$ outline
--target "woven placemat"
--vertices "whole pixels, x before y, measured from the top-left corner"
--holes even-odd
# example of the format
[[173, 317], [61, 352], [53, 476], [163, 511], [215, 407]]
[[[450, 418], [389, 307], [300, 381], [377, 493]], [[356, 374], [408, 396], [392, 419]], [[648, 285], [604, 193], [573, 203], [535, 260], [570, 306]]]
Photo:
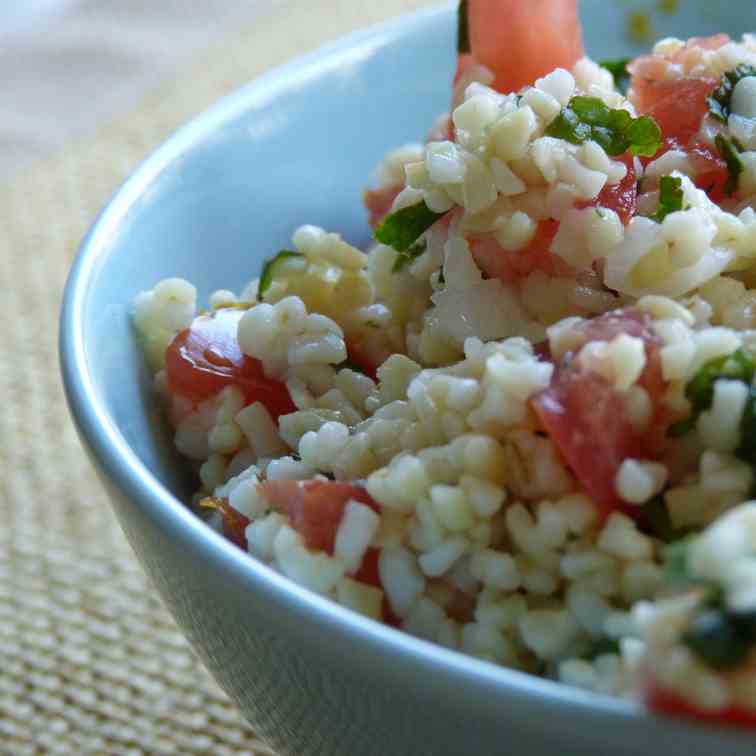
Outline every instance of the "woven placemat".
[[196, 660], [144, 576], [113, 518], [106, 498], [81, 449], [68, 416], [59, 380], [56, 350], [58, 312], [62, 287], [77, 245], [99, 208], [143, 156], [189, 117], [259, 73], [344, 32], [429, 3], [422, 0], [383, 0], [379, 4], [346, 0], [273, 2], [252, 27], [208, 53], [178, 80], [152, 93], [137, 111], [16, 178], [11, 185], [0, 187], [0, 318], [3, 348], [0, 352], [0, 463], [0, 754], [19, 756], [26, 754], [271, 754]]

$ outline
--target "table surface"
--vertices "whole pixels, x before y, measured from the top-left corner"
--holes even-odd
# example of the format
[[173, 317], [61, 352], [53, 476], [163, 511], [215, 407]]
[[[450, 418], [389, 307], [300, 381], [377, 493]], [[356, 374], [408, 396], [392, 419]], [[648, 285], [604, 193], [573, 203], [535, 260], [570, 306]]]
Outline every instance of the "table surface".
[[272, 0], [192, 0], [190, 14], [183, 0], [25, 0], [0, 4], [0, 101], [13, 104], [13, 108], [5, 108], [0, 123], [0, 181], [8, 179], [33, 159], [49, 155], [76, 137], [92, 133], [101, 122], [127, 113], [155, 84], [178, 74], [183, 66], [244, 23], [280, 4]]
[[23, 3], [0, 3], [0, 98], [15, 105], [0, 120], [0, 322], [6, 324], [0, 360], [0, 464], [0, 682], [0, 755], [13, 756], [28, 754], [213, 754], [218, 756], [271, 754], [201, 667], [146, 580], [123, 537], [68, 418], [57, 368], [57, 321], [63, 284], [77, 245], [103, 203], [140, 160], [177, 127], [223, 95], [266, 70], [353, 29], [429, 3], [425, 0], [389, 0], [365, 4], [347, 0], [317, 0], [320, 13], [312, 14], [314, 0], [261, 1], [192, 0], [192, 20], [183, 19], [179, 0], [26, 0], [27, 14], [16, 12]]

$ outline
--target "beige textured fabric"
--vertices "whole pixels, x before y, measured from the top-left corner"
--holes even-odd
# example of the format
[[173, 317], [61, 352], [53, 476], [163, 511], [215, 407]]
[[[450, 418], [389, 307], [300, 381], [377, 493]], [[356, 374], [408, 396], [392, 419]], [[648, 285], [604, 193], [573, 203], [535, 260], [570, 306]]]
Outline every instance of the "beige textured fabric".
[[70, 147], [54, 159], [34, 166], [10, 185], [0, 187], [0, 321], [3, 325], [3, 348], [0, 354], [0, 464], [0, 754], [247, 754], [270, 754], [199, 665], [148, 584], [120, 532], [69, 421], [59, 381], [56, 352], [57, 323], [60, 294], [76, 246], [102, 204], [143, 155], [189, 117], [264, 70], [351, 29], [430, 3], [419, 0], [383, 0], [379, 4], [348, 0], [280, 2], [235, 39], [202, 57], [180, 80], [155, 92], [132, 116], [104, 127], [96, 138]]

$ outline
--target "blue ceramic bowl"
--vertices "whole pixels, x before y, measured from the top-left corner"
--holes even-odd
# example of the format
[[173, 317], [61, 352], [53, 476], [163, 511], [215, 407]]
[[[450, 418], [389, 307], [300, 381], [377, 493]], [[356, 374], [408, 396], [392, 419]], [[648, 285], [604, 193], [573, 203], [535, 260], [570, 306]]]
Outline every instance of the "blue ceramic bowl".
[[[754, 739], [653, 717], [632, 704], [582, 692], [443, 650], [358, 616], [300, 588], [261, 565], [211, 531], [184, 504], [193, 484], [171, 447], [169, 436], [157, 421], [147, 372], [129, 324], [129, 304], [137, 293], [167, 276], [180, 275], [200, 284], [200, 297], [217, 288], [234, 288], [256, 274], [263, 258], [286, 244], [294, 227], [305, 221], [341, 231], [352, 242], [365, 243], [370, 236], [359, 197], [373, 167], [387, 148], [422, 138], [435, 116], [447, 106], [453, 65], [454, 11], [449, 5], [353, 35], [255, 81], [179, 131], [135, 172], [104, 210], [83, 243], [67, 285], [61, 323], [61, 359], [68, 400], [83, 441], [99, 473], [132, 546], [194, 648], [259, 733], [284, 755], [375, 756], [466, 754], [660, 754], [678, 756], [713, 753], [754, 754]], [[756, 26], [756, 10], [744, 3], [711, 4], [687, 3], [692, 11], [676, 18], [656, 15], [657, 33], [683, 36], [723, 29], [734, 33]], [[583, 2], [588, 49], [597, 57], [627, 54], [624, 19], [629, 3]]]

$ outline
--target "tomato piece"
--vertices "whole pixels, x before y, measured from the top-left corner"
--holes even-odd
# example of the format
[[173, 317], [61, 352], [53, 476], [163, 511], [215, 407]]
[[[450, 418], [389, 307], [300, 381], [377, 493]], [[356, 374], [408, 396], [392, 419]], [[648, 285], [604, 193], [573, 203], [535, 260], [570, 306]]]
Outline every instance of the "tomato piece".
[[347, 357], [348, 361], [370, 378], [377, 382], [377, 366], [365, 353], [359, 344], [352, 342], [347, 342]]
[[720, 81], [712, 77], [692, 78], [682, 78], [656, 81], [642, 80], [636, 84], [634, 79], [633, 88], [636, 93], [635, 102], [639, 112], [650, 116], [656, 120], [666, 137], [672, 137], [685, 146], [700, 129], [702, 120], [709, 110], [707, 100]]
[[492, 70], [495, 76], [493, 87], [502, 93], [515, 92], [559, 67], [570, 69], [585, 54], [576, 0], [531, 0], [527, 3], [520, 0], [470, 0], [468, 7], [469, 30], [472, 53], [477, 61]]
[[727, 35], [720, 34], [707, 38], [691, 38], [684, 47], [670, 56], [653, 55], [641, 56], [630, 64], [629, 69], [632, 75], [630, 98], [639, 112], [653, 117], [659, 125], [665, 138], [671, 138], [684, 148], [699, 130], [703, 119], [708, 112], [707, 99], [719, 83], [719, 79], [714, 77], [679, 76], [680, 62], [694, 49], [715, 50], [730, 41]]
[[[603, 377], [584, 370], [568, 355], [564, 364], [557, 368], [550, 386], [532, 400], [532, 405], [542, 425], [583, 487], [605, 516], [616, 509], [637, 515], [618, 495], [615, 488], [615, 476], [622, 462], [628, 458], [648, 458], [650, 450], [644, 434], [637, 433], [628, 418], [623, 398]], [[655, 407], [660, 406], [660, 397], [664, 387], [659, 354], [660, 342], [652, 330], [650, 318], [639, 310], [627, 308], [591, 320], [577, 327], [583, 337], [583, 344], [592, 341], [609, 341], [621, 333], [644, 339], [647, 362], [639, 382], [649, 393]]]
[[180, 332], [166, 350], [166, 375], [170, 392], [196, 402], [202, 401], [215, 395], [227, 386], [234, 386], [241, 390], [248, 405], [257, 401], [262, 403], [274, 419], [297, 410], [284, 384], [266, 377], [261, 362], [242, 353], [237, 338], [238, 323], [245, 312], [237, 309], [223, 309], [197, 317], [188, 329]]
[[363, 197], [363, 202], [369, 214], [369, 224], [374, 229], [390, 211], [396, 197], [404, 188], [404, 184], [391, 184], [374, 189], [369, 189], [364, 192]]
[[540, 271], [552, 277], [569, 276], [574, 273], [573, 269], [563, 260], [549, 250], [552, 241], [557, 232], [559, 224], [556, 220], [544, 220], [539, 223], [534, 239], [524, 248], [516, 251], [505, 251], [491, 235], [470, 235], [469, 240], [472, 255], [479, 268], [490, 278], [496, 278], [504, 282], [511, 283], [536, 271]]
[[637, 176], [635, 171], [633, 157], [629, 154], [620, 159], [625, 164], [627, 172], [624, 178], [616, 184], [605, 186], [596, 198], [589, 202], [577, 204], [578, 207], [602, 207], [615, 211], [624, 225], [627, 225], [636, 212], [637, 208]]
[[680, 718], [691, 719], [716, 725], [752, 729], [756, 728], [756, 710], [733, 706], [728, 707], [720, 711], [711, 711], [700, 708], [673, 692], [668, 690], [653, 682], [647, 687], [645, 695], [645, 703], [652, 711]]
[[332, 481], [267, 481], [260, 484], [260, 491], [274, 509], [288, 516], [294, 529], [300, 534], [308, 548], [333, 553], [336, 534], [348, 502], [354, 500], [361, 502], [377, 512], [379, 508], [377, 504], [362, 486], [351, 483]]
[[555, 383], [534, 399], [533, 406], [544, 428], [560, 451], [566, 462], [591, 498], [605, 515], [616, 509], [624, 509], [625, 505], [616, 493], [615, 484], [616, 473], [624, 459], [642, 457], [642, 447], [625, 413], [621, 397], [602, 377], [589, 373], [580, 374], [572, 371], [558, 372]]
[[696, 171], [695, 183], [697, 187], [704, 190], [711, 200], [719, 204], [729, 196], [725, 189], [729, 177], [729, 173], [726, 162], [716, 150], [701, 142], [696, 142], [689, 150], [690, 157]]
[[247, 549], [246, 529], [250, 522], [249, 518], [242, 514], [232, 507], [227, 498], [212, 497], [208, 497], [200, 501], [200, 506], [216, 510], [220, 513], [222, 520], [222, 530], [225, 537], [236, 545], [245, 550]]

